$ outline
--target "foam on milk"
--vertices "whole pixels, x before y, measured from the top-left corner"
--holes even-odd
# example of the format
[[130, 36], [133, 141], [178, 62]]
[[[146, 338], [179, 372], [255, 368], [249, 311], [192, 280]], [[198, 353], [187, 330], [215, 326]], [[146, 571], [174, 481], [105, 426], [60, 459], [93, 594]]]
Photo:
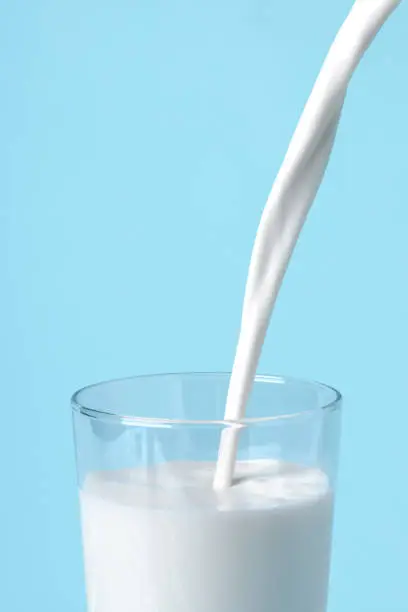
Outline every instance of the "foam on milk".
[[[340, 29], [327, 56], [296, 129], [281, 168], [274, 183], [259, 225], [250, 263], [244, 299], [240, 334], [237, 347], [225, 410], [225, 421], [241, 421], [245, 415], [245, 407], [250, 393], [272, 310], [276, 300], [285, 271], [308, 212], [323, 178], [333, 145], [348, 85], [355, 69], [366, 50], [385, 21], [401, 0], [356, 0], [346, 20]], [[231, 485], [239, 433], [237, 429], [228, 429], [223, 432], [214, 483], [214, 488], [223, 488]]]
[[144, 470], [140, 468], [89, 474], [80, 493], [89, 612], [207, 612], [211, 610], [218, 612], [295, 612], [325, 612], [329, 567], [333, 500], [327, 477], [319, 470], [276, 461], [237, 462], [235, 486], [220, 492], [212, 490], [214, 463], [168, 463]]

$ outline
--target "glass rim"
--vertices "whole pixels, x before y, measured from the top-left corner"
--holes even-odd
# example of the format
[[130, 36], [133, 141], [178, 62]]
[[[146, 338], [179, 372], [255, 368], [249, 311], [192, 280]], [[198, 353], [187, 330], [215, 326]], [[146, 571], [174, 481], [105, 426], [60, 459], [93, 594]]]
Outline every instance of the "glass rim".
[[256, 375], [253, 383], [276, 384], [298, 384], [316, 388], [329, 393], [329, 401], [316, 402], [316, 407], [306, 410], [298, 411], [288, 414], [277, 414], [260, 417], [250, 417], [239, 420], [207, 419], [176, 419], [161, 417], [149, 417], [115, 413], [111, 411], [93, 407], [87, 402], [81, 402], [80, 397], [83, 393], [111, 384], [134, 380], [153, 379], [162, 379], [172, 377], [201, 377], [205, 378], [216, 377], [226, 378], [231, 376], [231, 372], [181, 372], [135, 375], [102, 381], [85, 386], [76, 391], [71, 398], [71, 407], [73, 411], [93, 419], [107, 421], [112, 424], [131, 425], [149, 427], [198, 426], [244, 427], [250, 425], [264, 424], [278, 421], [298, 418], [319, 413], [331, 412], [335, 410], [339, 410], [343, 399], [341, 393], [334, 387], [317, 381], [282, 375]]

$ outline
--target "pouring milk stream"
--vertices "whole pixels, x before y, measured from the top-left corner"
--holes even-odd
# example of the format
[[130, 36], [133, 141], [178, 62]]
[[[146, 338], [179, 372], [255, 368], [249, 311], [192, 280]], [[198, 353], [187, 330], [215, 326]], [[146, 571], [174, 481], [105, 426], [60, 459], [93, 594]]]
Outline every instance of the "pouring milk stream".
[[[270, 317], [285, 271], [308, 212], [323, 178], [333, 145], [349, 82], [362, 56], [386, 20], [401, 0], [356, 0], [348, 16], [339, 31], [331, 47], [308, 100], [291, 141], [285, 158], [274, 183], [259, 225], [251, 258], [244, 299], [240, 332], [225, 409], [225, 421], [239, 421], [244, 418], [246, 405], [251, 389]], [[214, 489], [224, 489], [232, 484], [240, 428], [231, 427], [223, 431], [214, 481]]]

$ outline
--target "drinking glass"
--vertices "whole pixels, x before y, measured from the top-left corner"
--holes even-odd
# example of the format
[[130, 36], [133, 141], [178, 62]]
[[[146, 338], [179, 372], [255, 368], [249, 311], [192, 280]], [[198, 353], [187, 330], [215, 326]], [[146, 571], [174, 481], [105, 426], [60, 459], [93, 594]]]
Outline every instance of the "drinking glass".
[[[278, 376], [256, 376], [245, 419], [239, 422], [223, 421], [230, 373], [190, 373], [144, 376], [115, 380], [89, 386], [75, 393], [72, 399], [88, 605], [90, 612], [325, 612], [330, 563], [332, 513], [336, 478], [340, 427], [341, 395], [334, 389], [322, 384]], [[238, 450], [234, 480], [230, 488], [220, 491], [213, 490], [212, 483], [222, 432], [231, 427], [237, 430]]]

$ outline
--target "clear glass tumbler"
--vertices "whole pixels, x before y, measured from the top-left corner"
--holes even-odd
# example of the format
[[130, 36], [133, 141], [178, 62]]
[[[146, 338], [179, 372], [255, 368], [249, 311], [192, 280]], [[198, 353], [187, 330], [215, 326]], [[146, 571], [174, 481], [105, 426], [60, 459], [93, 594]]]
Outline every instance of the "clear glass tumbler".
[[[72, 400], [77, 459], [88, 606], [89, 612], [325, 612], [330, 562], [332, 516], [339, 440], [341, 396], [337, 391], [324, 385], [275, 376], [256, 378], [245, 420], [238, 422], [222, 421], [230, 374], [199, 373], [145, 376], [100, 383], [77, 391]], [[216, 492], [212, 486], [221, 435], [226, 428], [238, 428], [239, 443], [233, 486]]]

